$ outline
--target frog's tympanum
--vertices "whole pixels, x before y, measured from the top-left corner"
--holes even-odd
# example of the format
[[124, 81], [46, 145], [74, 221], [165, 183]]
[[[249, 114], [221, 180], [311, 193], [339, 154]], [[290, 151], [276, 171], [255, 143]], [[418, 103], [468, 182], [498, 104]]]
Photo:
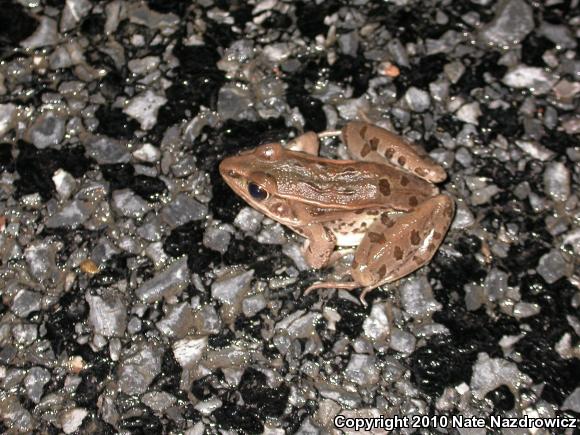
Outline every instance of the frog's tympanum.
[[454, 201], [448, 196], [440, 193], [434, 184], [446, 179], [445, 171], [424, 152], [411, 145], [398, 136], [382, 128], [362, 122], [350, 122], [339, 133], [354, 160], [336, 160], [318, 157], [319, 137], [330, 136], [332, 132], [317, 134], [310, 132], [296, 138], [285, 147], [278, 143], [270, 143], [225, 159], [220, 163], [220, 173], [231, 188], [254, 208], [306, 238], [303, 253], [308, 264], [314, 268], [325, 267], [344, 254], [345, 250], [334, 251], [336, 247], [355, 247], [349, 281], [315, 283], [308, 290], [323, 288], [363, 289], [361, 300], [371, 290], [383, 284], [395, 281], [409, 274], [429, 262], [443, 240], [454, 215]]

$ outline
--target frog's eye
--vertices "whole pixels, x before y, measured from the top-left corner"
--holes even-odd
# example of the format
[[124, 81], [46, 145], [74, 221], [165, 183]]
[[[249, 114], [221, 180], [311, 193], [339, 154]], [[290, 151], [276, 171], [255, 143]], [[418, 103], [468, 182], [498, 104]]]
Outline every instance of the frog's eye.
[[268, 194], [268, 192], [262, 188], [262, 187], [255, 183], [249, 181], [248, 186], [248, 191], [251, 196], [255, 199], [259, 201], [261, 201], [267, 198]]

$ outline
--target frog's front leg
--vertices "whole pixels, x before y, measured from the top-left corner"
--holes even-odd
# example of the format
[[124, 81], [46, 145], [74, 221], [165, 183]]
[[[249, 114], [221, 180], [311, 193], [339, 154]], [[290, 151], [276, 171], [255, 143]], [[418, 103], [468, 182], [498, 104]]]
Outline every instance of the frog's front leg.
[[308, 265], [313, 268], [319, 269], [327, 266], [331, 261], [332, 256], [336, 246], [336, 237], [332, 232], [320, 224], [309, 224], [304, 227], [301, 227], [300, 230], [306, 238], [303, 248], [303, 255]]
[[373, 223], [357, 249], [352, 265], [351, 275], [354, 281], [364, 288], [361, 299], [371, 290], [383, 284], [395, 281], [413, 272], [429, 262], [442, 242], [454, 215], [454, 202], [449, 196], [440, 194], [425, 201], [412, 210], [398, 217], [391, 216], [387, 213], [383, 213], [377, 221]]

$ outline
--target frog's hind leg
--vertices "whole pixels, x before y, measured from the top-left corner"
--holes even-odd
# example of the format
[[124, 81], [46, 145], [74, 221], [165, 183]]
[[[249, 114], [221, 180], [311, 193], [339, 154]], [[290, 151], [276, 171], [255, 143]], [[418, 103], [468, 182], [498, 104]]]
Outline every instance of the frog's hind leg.
[[429, 262], [442, 242], [454, 215], [454, 202], [449, 196], [441, 194], [424, 201], [411, 211], [394, 218], [385, 212], [376, 222], [372, 224], [356, 251], [351, 273], [353, 280], [365, 288], [363, 295], [383, 284], [395, 281], [413, 272]]
[[431, 159], [427, 153], [421, 149], [412, 145], [396, 134], [377, 126], [362, 122], [355, 121], [347, 123], [342, 131], [342, 138], [352, 156], [360, 160], [371, 161], [383, 164], [387, 160], [393, 165], [401, 167], [419, 177], [434, 183], [442, 182], [446, 177], [445, 171], [441, 166]]

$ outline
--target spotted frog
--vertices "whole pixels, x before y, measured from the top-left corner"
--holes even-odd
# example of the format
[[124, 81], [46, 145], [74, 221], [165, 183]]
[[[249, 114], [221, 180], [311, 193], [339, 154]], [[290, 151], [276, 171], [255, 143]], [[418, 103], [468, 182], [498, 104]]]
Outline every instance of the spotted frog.
[[[251, 206], [306, 238], [303, 250], [304, 258], [312, 268], [326, 267], [349, 250], [335, 250], [336, 247], [354, 247], [354, 256], [349, 273], [352, 280], [318, 282], [309, 287], [307, 291], [319, 288], [363, 289], [361, 296], [362, 302], [368, 292], [381, 285], [395, 281], [411, 273], [429, 262], [443, 240], [454, 215], [454, 201], [447, 195], [440, 193], [434, 183], [442, 182], [446, 177], [445, 171], [424, 152], [395, 134], [377, 126], [362, 122], [350, 122], [341, 131], [317, 133], [308, 132], [291, 141], [284, 147], [278, 143], [269, 143], [223, 160], [219, 168], [222, 176], [229, 186]], [[340, 134], [353, 160], [336, 160], [318, 157], [319, 138]]]

